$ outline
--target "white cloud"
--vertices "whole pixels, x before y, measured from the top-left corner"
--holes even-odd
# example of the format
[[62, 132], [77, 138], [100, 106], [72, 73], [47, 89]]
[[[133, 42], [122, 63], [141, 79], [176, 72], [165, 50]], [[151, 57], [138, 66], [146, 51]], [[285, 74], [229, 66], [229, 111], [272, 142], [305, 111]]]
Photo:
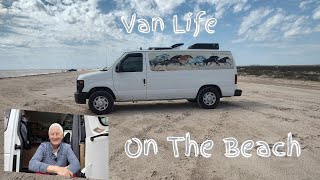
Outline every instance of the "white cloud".
[[314, 29], [315, 32], [320, 32], [320, 25], [317, 25]]
[[299, 8], [304, 9], [306, 9], [309, 5], [314, 3], [318, 1], [316, 0], [304, 0], [300, 2], [299, 7]]
[[178, 13], [174, 12], [174, 9], [185, 2], [185, 0], [165, 0], [167, 1], [161, 0], [155, 0], [156, 3], [158, 8], [160, 9], [158, 10], [164, 14], [176, 14]]
[[[18, 1], [14, 1], [9, 10], [0, 6], [0, 17], [1, 30], [6, 33], [1, 37], [0, 46], [1, 55], [0, 59], [5, 58], [3, 52], [10, 52], [15, 54], [16, 59], [24, 59], [27, 61], [33, 58], [39, 59], [45, 59], [51, 62], [55, 62], [59, 59], [63, 62], [64, 60], [76, 64], [78, 58], [81, 62], [85, 62], [85, 58], [93, 58], [96, 62], [100, 62], [97, 67], [101, 66], [101, 62], [105, 63], [106, 55], [110, 64], [120, 56], [123, 51], [136, 50], [142, 45], [144, 49], [150, 46], [168, 46], [182, 41], [179, 35], [168, 35], [158, 32], [146, 37], [142, 34], [137, 33], [128, 34], [122, 29], [118, 27], [122, 25], [119, 17], [125, 15], [132, 15], [125, 8], [115, 9], [105, 14], [100, 13], [98, 6], [98, 0], [82, 1], [72, 1], [48, 0], [44, 1], [32, 0], [22, 0]], [[173, 12], [175, 8], [183, 1], [173, 1], [168, 5], [162, 7], [156, 11], [165, 14]], [[6, 28], [11, 32], [5, 32]], [[98, 54], [88, 53], [92, 51]], [[59, 51], [59, 54], [54, 53]], [[59, 67], [65, 66], [63, 64]]]
[[312, 18], [316, 20], [319, 20], [320, 18], [320, 6], [319, 6], [313, 11], [313, 14]]
[[280, 13], [279, 14], [275, 14], [275, 15], [268, 18], [265, 22], [258, 26], [256, 31], [253, 37], [254, 40], [258, 41], [262, 41], [270, 39], [275, 39], [275, 37], [273, 35], [272, 31], [278, 28], [280, 23], [283, 22], [284, 15]]
[[242, 22], [238, 31], [239, 38], [232, 41], [234, 43], [238, 43], [246, 41], [261, 42], [271, 42], [295, 38], [299, 36], [316, 32], [319, 32], [319, 28], [315, 26], [311, 20], [310, 16], [302, 15], [295, 15], [286, 13], [283, 9], [278, 9], [274, 10], [261, 8], [250, 12], [248, 16], [244, 17]]
[[185, 0], [165, 0], [167, 1], [159, 0], [147, 0], [149, 1], [141, 0], [118, 0], [120, 1], [116, 1], [117, 5], [122, 8], [119, 9], [128, 13], [125, 14], [130, 14], [135, 13], [139, 16], [147, 16], [151, 17], [158, 16], [164, 16], [172, 14], [175, 14], [175, 11], [174, 11], [177, 7], [185, 2]]
[[236, 13], [241, 11], [245, 9], [245, 8], [248, 9], [250, 8], [250, 5], [247, 5], [246, 7], [247, 0], [242, 0], [244, 1], [239, 1], [239, 3], [235, 4], [233, 8], [233, 12]]
[[[206, 3], [210, 5], [214, 5], [215, 7], [215, 17], [219, 19], [223, 18], [224, 14], [229, 11], [229, 12], [231, 11], [234, 13], [238, 13], [242, 11], [247, 11], [251, 6], [252, 5], [248, 4], [247, 0], [198, 0], [197, 2], [198, 4], [202, 4]], [[232, 11], [231, 9], [232, 7]]]
[[[276, 9], [269, 7], [263, 7], [250, 11], [252, 7], [247, 0], [201, 0], [197, 1], [193, 0], [173, 0], [166, 1], [154, 0], [145, 1], [141, 0], [122, 0], [114, 1], [116, 4], [114, 9], [108, 9], [108, 13], [101, 13], [98, 6], [101, 0], [20, 0], [18, 1], [13, 1], [13, 5], [9, 7], [0, 3], [0, 30], [1, 34], [0, 49], [0, 60], [5, 58], [4, 54], [10, 54], [10, 57], [18, 57], [18, 59], [26, 60], [24, 54], [28, 54], [28, 58], [46, 59], [52, 61], [60, 58], [71, 59], [76, 63], [78, 58], [83, 58], [81, 62], [85, 62], [87, 58], [97, 61], [105, 62], [105, 56], [108, 55], [108, 60], [113, 61], [125, 50], [136, 50], [142, 45], [144, 49], [150, 46], [168, 46], [175, 43], [182, 42], [192, 42], [198, 39], [192, 38], [187, 39], [185, 35], [181, 35], [173, 34], [172, 29], [170, 35], [161, 32], [151, 33], [147, 35], [139, 33], [127, 34], [120, 20], [121, 15], [129, 18], [135, 11], [139, 18], [144, 17], [149, 21], [151, 17], [158, 16], [164, 18], [165, 24], [172, 23], [172, 15], [178, 14], [181, 28], [185, 28], [185, 23], [180, 20], [186, 20], [185, 9], [179, 8], [183, 3], [193, 9], [193, 14], [192, 19], [200, 10], [208, 10], [204, 20], [213, 16], [217, 18], [219, 23], [221, 18], [227, 14], [236, 17], [232, 22], [223, 22], [232, 25], [229, 29], [239, 26], [237, 31], [239, 39], [232, 41], [236, 42], [250, 41], [255, 42], [272, 42], [285, 40], [294, 38], [303, 35], [315, 32], [320, 32], [320, 25], [315, 24], [319, 19], [319, 7], [308, 4], [300, 5], [310, 10], [306, 16], [307, 10], [303, 11], [304, 15], [290, 14], [282, 10]], [[242, 20], [241, 25], [236, 24], [240, 19], [243, 13], [248, 14]], [[192, 36], [193, 26], [191, 24], [191, 31], [187, 34]], [[136, 31], [137, 23], [134, 28]], [[203, 27], [200, 31], [204, 31]]]
[[[23, 0], [19, 1], [14, 1], [6, 16], [9, 23], [5, 24], [14, 32], [9, 36], [3, 38], [10, 42], [19, 44], [28, 37], [34, 41], [30, 42], [32, 46], [56, 46], [60, 43], [68, 42], [68, 44], [72, 44], [72, 41], [79, 43], [98, 42], [104, 39], [114, 39], [123, 38], [123, 35], [117, 27], [114, 14], [112, 12], [107, 14], [101, 14], [97, 7], [98, 0], [84, 1], [77, 1], [71, 4], [71, 1], [61, 1], [49, 0], [45, 1], [29, 0]], [[13, 39], [18, 40], [14, 42], [10, 41]]]
[[[312, 31], [306, 24], [308, 17], [304, 16], [299, 17], [291, 18], [294, 20], [287, 22], [287, 23], [282, 29], [284, 33], [285, 34], [283, 34], [285, 38], [289, 38], [295, 36], [303, 34], [307, 34], [312, 32]], [[290, 17], [289, 19], [291, 19]]]
[[238, 33], [239, 35], [243, 35], [245, 33], [252, 27], [258, 25], [256, 24], [260, 24], [263, 19], [264, 18], [269, 15], [272, 11], [271, 9], [267, 8], [262, 8], [255, 10], [251, 11], [249, 15], [245, 17], [244, 17], [239, 29]]
[[[8, 9], [6, 8], [0, 3], [0, 16], [5, 16], [3, 15], [7, 14]], [[1, 17], [1, 19], [2, 19], [2, 18]]]

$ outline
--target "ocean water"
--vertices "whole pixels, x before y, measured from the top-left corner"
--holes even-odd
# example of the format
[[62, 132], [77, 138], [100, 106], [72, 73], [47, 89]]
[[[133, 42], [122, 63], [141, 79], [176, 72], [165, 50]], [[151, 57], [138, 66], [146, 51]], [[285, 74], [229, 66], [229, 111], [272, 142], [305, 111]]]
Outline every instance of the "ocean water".
[[0, 78], [17, 77], [27, 76], [38, 75], [46, 74], [59, 73], [65, 72], [68, 70], [64, 69], [30, 69], [28, 70], [0, 70]]

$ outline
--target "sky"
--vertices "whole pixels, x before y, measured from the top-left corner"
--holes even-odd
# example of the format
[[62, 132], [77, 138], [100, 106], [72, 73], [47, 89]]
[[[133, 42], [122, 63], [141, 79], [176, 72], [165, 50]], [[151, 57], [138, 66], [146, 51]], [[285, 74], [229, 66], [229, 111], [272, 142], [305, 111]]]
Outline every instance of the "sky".
[[[101, 68], [112, 65], [125, 51], [137, 50], [141, 47], [145, 49], [152, 46], [170, 46], [177, 43], [184, 43], [186, 47], [195, 43], [219, 43], [221, 50], [231, 51], [237, 65], [293, 65], [320, 64], [320, 0], [288, 0], [284, 1], [272, 0], [142, 0], [0, 0], [0, 70], [29, 69]], [[162, 31], [159, 25], [156, 30], [148, 33], [141, 33], [138, 28], [143, 18], [152, 26], [152, 18], [161, 17], [165, 23]], [[190, 31], [182, 34], [175, 33], [173, 29], [173, 16], [177, 16], [177, 27], [181, 30], [186, 28], [188, 12], [192, 13]], [[200, 11], [205, 11], [200, 24], [200, 31], [197, 37], [193, 37], [196, 26], [194, 20]], [[129, 23], [134, 12], [136, 16], [132, 32], [128, 33], [122, 21], [121, 16]], [[208, 33], [205, 29], [205, 23], [212, 18], [216, 18], [216, 25], [211, 28], [215, 33]]]

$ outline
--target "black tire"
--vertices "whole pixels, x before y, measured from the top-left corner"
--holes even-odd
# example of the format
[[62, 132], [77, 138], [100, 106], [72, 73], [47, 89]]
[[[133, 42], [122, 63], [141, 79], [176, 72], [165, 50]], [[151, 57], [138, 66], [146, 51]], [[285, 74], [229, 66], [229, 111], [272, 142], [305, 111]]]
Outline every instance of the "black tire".
[[218, 91], [215, 88], [209, 87], [202, 89], [199, 93], [197, 97], [197, 101], [199, 106], [202, 108], [207, 109], [213, 109], [219, 104], [220, 100], [220, 95]]
[[195, 99], [188, 99], [186, 100], [192, 103], [196, 103], [197, 102], [197, 98]]
[[114, 101], [114, 100], [111, 94], [105, 91], [97, 91], [93, 93], [92, 93], [89, 99], [88, 105], [91, 111], [96, 114], [98, 115], [107, 114], [111, 112], [113, 107]]

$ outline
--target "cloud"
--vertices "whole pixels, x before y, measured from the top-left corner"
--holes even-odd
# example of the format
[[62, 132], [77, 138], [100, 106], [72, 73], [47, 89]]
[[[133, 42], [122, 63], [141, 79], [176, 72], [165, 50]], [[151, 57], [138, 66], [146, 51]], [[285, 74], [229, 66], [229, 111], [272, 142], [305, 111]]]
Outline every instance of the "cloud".
[[4, 37], [8, 41], [14, 39], [18, 41], [13, 42], [18, 44], [27, 37], [31, 37], [33, 46], [46, 46], [50, 47], [67, 42], [70, 46], [74, 40], [74, 44], [90, 42], [94, 41], [98, 42], [102, 39], [119, 39], [124, 38], [124, 36], [117, 27], [114, 14], [112, 12], [107, 14], [101, 14], [97, 7], [97, 0], [83, 1], [76, 1], [76, 2], [64, 0], [65, 1], [51, 0], [44, 0], [40, 1], [34, 0], [23, 0], [19, 1], [14, 1], [12, 5], [4, 18], [6, 22], [5, 27], [6, 27], [15, 33]]
[[271, 32], [278, 27], [279, 27], [280, 23], [283, 22], [284, 15], [280, 13], [279, 13], [270, 17], [263, 23], [259, 26], [258, 26], [254, 37], [253, 38], [254, 40], [259, 41], [263, 41], [265, 40], [274, 38], [273, 33], [269, 33]]
[[[0, 11], [0, 35], [1, 39], [0, 44], [0, 60], [8, 59], [8, 54], [10, 51], [10, 58], [19, 61], [23, 59], [27, 62], [35, 58], [41, 60], [45, 59], [50, 64], [61, 62], [61, 65], [53, 66], [61, 68], [75, 64], [81, 67], [94, 67], [88, 65], [87, 61], [92, 60], [98, 63], [93, 66], [95, 67], [103, 66], [107, 55], [110, 64], [118, 58], [124, 51], [133, 50], [138, 50], [139, 47], [147, 48], [150, 46], [168, 46], [182, 41], [179, 35], [169, 35], [159, 32], [146, 36], [136, 33], [128, 34], [119, 27], [121, 22], [119, 17], [130, 13], [124, 9], [116, 9], [104, 14], [99, 11], [98, 4], [99, 0], [82, 1], [54, 0], [21, 0], [19, 1], [14, 1], [10, 7], [4, 8], [1, 4]], [[174, 1], [171, 6], [166, 6], [159, 10], [166, 13], [173, 12], [174, 7], [178, 5], [180, 1]], [[29, 67], [25, 62], [23, 68]], [[83, 65], [78, 64], [83, 61]], [[7, 52], [6, 55], [2, 52]]]
[[308, 26], [306, 22], [307, 22], [309, 18], [305, 16], [300, 16], [302, 17], [295, 17], [291, 18], [291, 17], [287, 18], [287, 20], [290, 21], [285, 24], [284, 25], [281, 29], [282, 30], [284, 34], [283, 34], [285, 38], [288, 38], [303, 34], [308, 34], [312, 32], [311, 28], [309, 27]]
[[165, 0], [167, 1], [159, 0], [155, 0], [156, 3], [158, 7], [160, 12], [164, 14], [173, 14], [171, 13], [177, 14], [174, 11], [175, 7], [176, 9], [177, 7], [185, 2], [185, 0]]
[[319, 28], [312, 22], [310, 16], [304, 15], [298, 15], [288, 14], [285, 10], [281, 9], [272, 10], [267, 8], [262, 8], [251, 11], [249, 15], [243, 18], [243, 20], [238, 31], [239, 38], [232, 41], [234, 43], [238, 43], [246, 41], [260, 42], [264, 42], [281, 41], [294, 38], [299, 36], [316, 32], [319, 32]]
[[306, 9], [309, 5], [317, 2], [317, 0], [304, 0], [300, 2], [299, 7], [299, 8], [304, 9]]
[[[48, 47], [90, 45], [104, 45], [105, 41], [133, 42], [137, 39], [144, 39], [147, 43], [150, 36], [145, 39], [143, 34], [127, 34], [124, 30], [120, 20], [121, 16], [130, 17], [134, 11], [139, 16], [149, 16], [153, 17], [159, 15], [160, 17], [179, 13], [175, 10], [186, 1], [184, 0], [167, 0], [169, 1], [153, 0], [148, 1], [140, 0], [122, 0], [116, 1], [116, 8], [106, 13], [101, 13], [98, 7], [99, 0], [83, 0], [79, 1], [67, 0], [22, 0], [18, 1], [11, 1], [11, 6], [7, 8], [0, 8], [0, 23], [4, 25], [0, 28], [0, 32], [3, 33], [1, 42], [2, 46], [11, 47], [28, 44], [24, 47]], [[233, 12], [239, 12], [249, 7], [246, 0], [231, 0], [223, 1], [215, 0], [206, 2], [215, 4], [216, 8], [219, 12], [223, 13], [225, 9], [233, 8]]]
[[245, 11], [249, 9], [251, 6], [250, 4], [246, 4], [247, 2], [247, 0], [243, 0], [245, 1], [239, 1], [239, 3], [235, 4], [233, 8], [233, 12], [236, 13], [237, 13], [243, 10]]
[[272, 9], [266, 8], [262, 8], [255, 10], [251, 11], [249, 15], [245, 17], [244, 17], [239, 29], [238, 33], [239, 35], [243, 35], [245, 33], [252, 27], [260, 23], [261, 23], [262, 20], [272, 12]]
[[100, 12], [98, 6], [99, 0], [82, 1], [58, 0], [22, 0], [20, 1], [15, 1], [10, 8], [10, 14], [7, 15], [7, 20], [6, 27], [14, 32], [5, 36], [0, 44], [3, 47], [20, 47], [24, 44], [24, 47], [61, 47], [91, 45], [96, 45], [107, 46], [112, 48], [114, 44], [122, 43], [123, 48], [130, 49], [137, 48], [137, 44], [150, 46], [161, 45], [168, 45], [176, 43], [178, 39], [179, 35], [167, 35], [160, 32], [149, 34], [147, 38], [142, 34], [136, 33], [128, 34], [123, 30], [121, 22], [120, 17], [126, 15], [131, 15], [130, 10], [135, 9], [137, 13], [142, 12], [146, 15], [150, 12], [150, 16], [157, 12], [161, 14], [169, 14], [174, 13], [174, 9], [184, 2], [184, 0], [173, 0], [164, 2], [156, 0], [152, 1], [145, 1], [137, 0], [131, 1], [123, 0], [124, 5], [119, 5], [119, 9], [115, 9], [105, 14]]
[[121, 11], [122, 11], [126, 12], [127, 16], [129, 14], [135, 13], [139, 16], [143, 16], [141, 17], [147, 16], [151, 17], [158, 16], [164, 16], [172, 14], [176, 13], [175, 12], [174, 10], [179, 6], [185, 2], [185, 0], [165, 0], [167, 1], [159, 0], [147, 0], [149, 1], [141, 0], [118, 0], [120, 1], [116, 1], [117, 5]]
[[[223, 18], [224, 14], [231, 11], [234, 13], [238, 13], [242, 11], [247, 11], [251, 6], [248, 2], [247, 0], [200, 0], [196, 2], [199, 4], [204, 4], [206, 3], [210, 5], [214, 5], [215, 7], [215, 17], [219, 19]], [[233, 9], [229, 11], [228, 11], [229, 9]]]
[[[239, 37], [232, 42], [248, 42], [260, 44], [265, 43], [275, 43], [281, 41], [289, 41], [297, 37], [316, 32], [320, 32], [319, 17], [319, 3], [315, 0], [302, 1], [299, 5], [302, 9], [297, 12], [292, 11], [286, 7], [282, 9], [276, 8], [282, 5], [271, 5], [266, 7], [254, 2], [246, 0], [170, 0], [166, 1], [156, 0], [115, 0], [111, 3], [101, 3], [102, 0], [3, 0], [0, 4], [0, 60], [9, 59], [17, 59], [27, 62], [32, 59], [46, 60], [52, 62], [65, 62], [79, 64], [93, 59], [96, 67], [101, 66], [106, 60], [105, 56], [108, 56], [108, 61], [114, 61], [123, 51], [136, 50], [142, 45], [144, 49], [153, 46], [167, 46], [179, 42], [192, 43], [199, 40], [210, 40], [213, 36], [201, 32], [199, 38], [191, 38], [194, 28], [194, 24], [191, 25], [191, 31], [183, 35], [174, 34], [168, 26], [172, 25], [172, 16], [177, 14], [179, 18], [179, 27], [185, 28], [185, 23], [180, 20], [186, 20], [186, 12], [193, 12], [192, 19], [200, 10], [206, 10], [207, 14], [204, 19], [216, 17], [219, 23], [225, 15], [232, 20], [223, 23], [230, 24], [225, 30], [226, 26], [217, 26], [216, 31], [225, 31], [220, 38], [228, 40], [235, 35]], [[165, 22], [165, 31], [146, 34], [138, 33], [136, 23], [132, 34], [127, 34], [120, 20], [121, 15], [130, 18], [133, 13], [137, 13], [137, 18], [146, 18], [149, 23], [151, 17], [162, 17]], [[201, 31], [205, 30], [202, 23]]]
[[320, 6], [319, 6], [313, 11], [313, 14], [312, 18], [316, 20], [319, 20], [320, 18]]

